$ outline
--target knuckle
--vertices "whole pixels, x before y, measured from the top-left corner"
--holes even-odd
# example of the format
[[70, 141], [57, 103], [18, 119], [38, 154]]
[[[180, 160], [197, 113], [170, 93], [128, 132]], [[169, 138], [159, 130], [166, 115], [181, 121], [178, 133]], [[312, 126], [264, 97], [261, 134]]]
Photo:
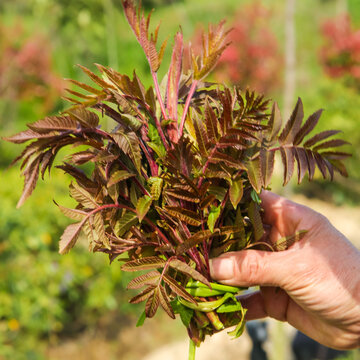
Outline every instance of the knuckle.
[[261, 262], [260, 261], [259, 256], [254, 252], [250, 250], [249, 250], [243, 260], [239, 269], [238, 269], [242, 274], [242, 278], [246, 277], [246, 281], [252, 284], [256, 284], [261, 276], [262, 270], [263, 270], [263, 266]]

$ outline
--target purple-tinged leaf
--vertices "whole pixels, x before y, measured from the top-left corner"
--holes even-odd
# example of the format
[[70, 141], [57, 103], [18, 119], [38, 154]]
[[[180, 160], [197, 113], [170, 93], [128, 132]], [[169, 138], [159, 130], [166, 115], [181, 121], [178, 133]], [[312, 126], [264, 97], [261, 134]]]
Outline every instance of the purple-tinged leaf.
[[283, 178], [284, 178], [283, 186], [285, 186], [290, 180], [293, 174], [294, 168], [294, 164], [295, 160], [294, 155], [294, 148], [290, 147], [280, 147], [280, 151], [283, 164], [284, 168], [284, 174]]
[[79, 64], [76, 66], [80, 67], [83, 72], [87, 75], [98, 85], [104, 89], [110, 89], [117, 90], [115, 86], [114, 86], [109, 82], [105, 81], [95, 74], [85, 67]]
[[303, 109], [303, 105], [301, 99], [299, 98], [295, 107], [292, 114], [291, 115], [279, 137], [279, 142], [282, 144], [291, 144], [294, 142], [295, 138], [301, 127], [302, 122], [304, 115]]
[[55, 137], [56, 133], [41, 134], [30, 129], [31, 130], [26, 130], [16, 134], [10, 137], [5, 137], [4, 140], [7, 141], [14, 143], [19, 144], [32, 140], [44, 138], [50, 138]]
[[333, 181], [334, 175], [334, 168], [332, 164], [325, 158], [323, 158], [325, 165], [328, 170], [330, 176], [330, 180]]
[[60, 210], [63, 214], [71, 219], [78, 221], [82, 221], [88, 214], [88, 213], [82, 210], [76, 209], [72, 209], [62, 206], [58, 204], [54, 201], [54, 203], [58, 206]]
[[313, 154], [311, 150], [307, 149], [305, 149], [305, 151], [308, 163], [309, 176], [309, 180], [310, 182], [313, 178], [315, 173], [316, 166], [316, 162]]
[[48, 133], [51, 131], [59, 131], [76, 130], [78, 127], [78, 123], [75, 119], [68, 116], [55, 116], [51, 117], [47, 117], [43, 119], [27, 125], [30, 129], [38, 133]]
[[249, 218], [253, 227], [253, 230], [255, 242], [260, 240], [263, 236], [264, 234], [264, 230], [262, 221], [260, 213], [260, 209], [259, 205], [254, 202], [251, 202], [249, 206], [248, 211]]
[[163, 277], [164, 282], [169, 286], [171, 290], [179, 296], [192, 303], [196, 305], [197, 305], [197, 303], [193, 296], [188, 293], [183, 286], [179, 284], [176, 280], [169, 276], [165, 274]]
[[190, 225], [196, 226], [200, 226], [201, 224], [201, 220], [199, 216], [196, 212], [182, 208], [183, 207], [170, 206], [166, 206], [164, 211], [168, 214], [175, 218], [185, 222], [186, 223]]
[[218, 127], [218, 122], [217, 117], [214, 111], [209, 102], [209, 101], [208, 97], [205, 102], [205, 114], [204, 112], [205, 117], [205, 121], [207, 133], [208, 140], [211, 142], [215, 142], [218, 138], [219, 134]]
[[309, 117], [296, 135], [294, 142], [294, 145], [298, 145], [302, 142], [306, 135], [308, 135], [315, 127], [316, 126], [323, 111], [323, 109], [321, 109], [309, 116]]
[[328, 159], [329, 162], [333, 165], [334, 169], [335, 170], [341, 174], [342, 176], [347, 177], [348, 177], [348, 174], [345, 166], [340, 160], [332, 159]]
[[19, 208], [31, 194], [35, 188], [39, 175], [39, 167], [41, 160], [41, 155], [40, 155], [27, 165], [23, 173], [23, 174], [25, 178], [24, 183], [24, 187], [22, 193], [22, 194], [17, 204], [17, 208]]
[[312, 137], [308, 140], [305, 142], [303, 146], [307, 148], [311, 147], [319, 142], [328, 138], [341, 132], [342, 131], [334, 130], [328, 130], [319, 133]]
[[322, 157], [324, 157], [328, 159], [332, 159], [337, 160], [345, 159], [352, 156], [350, 153], [335, 151], [323, 151], [320, 153]]
[[211, 205], [214, 201], [215, 199], [216, 201], [216, 196], [212, 194], [210, 195], [209, 195], [203, 199], [200, 203], [200, 207], [202, 210]]
[[80, 234], [82, 228], [85, 222], [84, 220], [79, 223], [72, 224], [67, 227], [61, 237], [59, 244], [59, 253], [61, 254], [65, 254], [69, 252], [70, 250], [75, 244]]
[[197, 146], [202, 156], [207, 157], [208, 155], [207, 147], [208, 141], [206, 129], [203, 123], [202, 119], [200, 119], [198, 115], [194, 112], [192, 119], [193, 124], [195, 132]]
[[117, 133], [112, 135], [116, 143], [119, 147], [132, 161], [136, 169], [140, 173], [141, 171], [141, 152], [138, 138], [135, 132], [129, 132], [127, 133], [118, 131]]
[[65, 111], [67, 113], [75, 120], [81, 123], [81, 125], [85, 126], [86, 127], [95, 128], [98, 126], [99, 122], [99, 117], [93, 112], [86, 109], [82, 107], [76, 107], [71, 110], [69, 109]]
[[349, 144], [350, 143], [346, 141], [341, 139], [334, 139], [332, 140], [326, 141], [320, 144], [315, 146], [312, 150], [315, 151], [337, 147], [339, 147], [343, 145]]
[[262, 183], [265, 188], [269, 186], [273, 172], [274, 168], [274, 163], [275, 151], [270, 151], [264, 148], [261, 148], [260, 151], [259, 156], [260, 168]]
[[200, 230], [187, 239], [176, 248], [176, 255], [181, 255], [183, 254], [190, 249], [206, 240], [215, 235], [214, 233], [209, 230]]
[[201, 201], [200, 200], [197, 196], [197, 194], [195, 194], [192, 192], [180, 189], [174, 189], [168, 188], [170, 189], [166, 189], [166, 194], [178, 199], [187, 201], [195, 203], [199, 203]]
[[108, 182], [107, 187], [111, 187], [111, 186], [116, 184], [121, 181], [123, 181], [136, 176], [137, 175], [127, 172], [129, 171], [123, 170], [118, 170], [112, 173]]
[[227, 154], [217, 151], [216, 151], [208, 158], [209, 162], [217, 164], [219, 162], [224, 162], [227, 166], [240, 170], [244, 170], [245, 168], [244, 164], [238, 160]]
[[98, 89], [96, 89], [84, 83], [71, 79], [64, 79], [67, 81], [89, 92], [93, 94], [99, 95], [103, 94], [103, 91]]
[[282, 124], [282, 120], [279, 108], [277, 103], [275, 102], [273, 105], [271, 114], [268, 126], [269, 141], [273, 142], [277, 137], [281, 128]]
[[199, 281], [203, 283], [211, 288], [211, 286], [209, 282], [203, 275], [193, 268], [184, 262], [178, 259], [173, 259], [169, 262], [169, 266], [174, 269], [179, 271], [191, 277], [195, 280]]
[[155, 314], [159, 306], [160, 302], [160, 291], [159, 287], [160, 286], [156, 287], [148, 299], [145, 306], [145, 311], [146, 315], [148, 318], [152, 318]]
[[75, 182], [72, 182], [69, 187], [70, 196], [74, 199], [85, 208], [94, 209], [98, 207], [99, 206], [92, 195], [86, 190]]
[[156, 288], [156, 286], [152, 285], [150, 285], [150, 286], [134, 297], [129, 301], [132, 304], [136, 304], [146, 300], [151, 296]]
[[300, 184], [309, 168], [308, 158], [305, 149], [299, 147], [295, 147], [295, 157], [297, 162], [298, 168], [298, 183]]
[[83, 171], [73, 166], [68, 163], [63, 163], [63, 165], [56, 166], [56, 168], [62, 169], [65, 173], [69, 174], [71, 177], [75, 178], [78, 184], [84, 188], [89, 189], [94, 189], [95, 186], [96, 188], [96, 183], [89, 179]]
[[155, 286], [158, 284], [160, 277], [160, 273], [156, 271], [151, 271], [147, 273], [139, 276], [130, 281], [128, 285], [127, 284], [127, 289], [138, 289], [146, 285], [151, 285]]
[[156, 256], [149, 256], [151, 257], [147, 257], [130, 261], [129, 261], [122, 265], [121, 270], [126, 271], [131, 271], [129, 272], [136, 271], [162, 268], [165, 266], [166, 262], [165, 260]]
[[95, 156], [95, 154], [91, 151], [81, 151], [70, 155], [69, 158], [71, 162], [77, 165], [81, 165], [93, 160], [94, 160]]
[[101, 212], [97, 212], [92, 216], [93, 226], [96, 233], [98, 237], [98, 241], [105, 247], [108, 249], [111, 249], [110, 243], [105, 231], [103, 216]]
[[326, 179], [327, 172], [326, 171], [327, 167], [323, 158], [319, 153], [315, 152], [313, 152], [313, 153], [317, 166], [319, 169], [324, 179]]
[[175, 319], [175, 315], [170, 303], [169, 299], [164, 288], [165, 287], [160, 286], [159, 289], [159, 296], [160, 304], [161, 306], [168, 315], [173, 319]]

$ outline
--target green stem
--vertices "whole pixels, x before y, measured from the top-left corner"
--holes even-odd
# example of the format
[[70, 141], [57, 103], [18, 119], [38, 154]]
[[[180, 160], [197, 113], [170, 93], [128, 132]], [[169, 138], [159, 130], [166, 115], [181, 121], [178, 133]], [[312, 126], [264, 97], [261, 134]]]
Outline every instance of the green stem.
[[195, 360], [196, 345], [195, 344], [192, 339], [189, 339], [189, 355], [188, 360]]

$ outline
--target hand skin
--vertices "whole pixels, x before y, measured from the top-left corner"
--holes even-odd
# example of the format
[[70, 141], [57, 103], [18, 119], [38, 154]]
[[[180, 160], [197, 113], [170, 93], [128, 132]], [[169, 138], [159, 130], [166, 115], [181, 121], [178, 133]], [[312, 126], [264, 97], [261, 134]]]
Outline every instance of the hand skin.
[[230, 252], [212, 260], [210, 266], [212, 278], [224, 284], [239, 286], [260, 286], [260, 291], [240, 297], [243, 306], [248, 309], [246, 317], [248, 321], [268, 316], [280, 321], [286, 321], [302, 332], [325, 346], [344, 350], [360, 347], [360, 252], [338, 231], [330, 223], [324, 216], [310, 209], [267, 191], [263, 191], [261, 196], [264, 213], [264, 222], [272, 226], [269, 240], [275, 242], [282, 237], [291, 235], [300, 230], [308, 230], [304, 238], [285, 251], [273, 252], [254, 250], [245, 250], [237, 252]]

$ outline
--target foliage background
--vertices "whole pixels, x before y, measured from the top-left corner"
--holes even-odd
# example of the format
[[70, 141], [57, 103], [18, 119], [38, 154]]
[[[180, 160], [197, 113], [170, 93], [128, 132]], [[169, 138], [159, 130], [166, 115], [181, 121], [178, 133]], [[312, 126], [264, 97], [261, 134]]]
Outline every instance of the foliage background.
[[[66, 256], [57, 254], [59, 236], [68, 223], [52, 202], [53, 198], [64, 206], [72, 206], [67, 189], [70, 180], [59, 171], [45, 180], [21, 209], [15, 209], [22, 186], [18, 168], [8, 168], [11, 161], [20, 151], [19, 147], [0, 140], [0, 359], [44, 359], [48, 349], [70, 337], [77, 337], [92, 331], [97, 335], [104, 327], [119, 331], [134, 323], [140, 309], [128, 306], [127, 301], [131, 296], [123, 291], [128, 278], [120, 272], [118, 263], [109, 266], [106, 256], [89, 254], [85, 245], [79, 246]], [[1, 0], [0, 6], [0, 136], [7, 136], [25, 129], [25, 124], [61, 110], [65, 103], [59, 99], [63, 78], [85, 79], [75, 64], [81, 64], [94, 70], [93, 62], [108, 65], [123, 73], [131, 74], [134, 68], [147, 86], [151, 81], [146, 62], [122, 14], [120, 0]], [[360, 198], [360, 155], [356, 150], [360, 144], [360, 103], [359, 88], [349, 87], [344, 79], [331, 79], [325, 73], [320, 62], [319, 51], [324, 42], [320, 29], [323, 22], [338, 15], [344, 6], [348, 8], [354, 27], [360, 28], [360, 3], [356, 0], [301, 0], [296, 4], [296, 63], [297, 81], [296, 96], [302, 97], [306, 115], [320, 108], [326, 109], [318, 127], [342, 129], [344, 138], [353, 144], [349, 150], [355, 155], [348, 162], [350, 178], [344, 181], [338, 178], [334, 184], [319, 181], [296, 188], [293, 183], [287, 191], [303, 191], [309, 196], [317, 196], [340, 205], [346, 204], [357, 205]], [[156, 8], [152, 23], [162, 22], [161, 38], [174, 34], [180, 23], [186, 40], [192, 39], [198, 26], [226, 18], [229, 26], [246, 17], [240, 11], [251, 1], [243, 0], [178, 0], [143, 0], [146, 9]], [[280, 53], [284, 51], [284, 28], [285, 0], [265, 0], [257, 2], [271, 10], [265, 23], [277, 39]], [[283, 90], [281, 80], [269, 95], [283, 106]], [[4, 81], [9, 74], [15, 74], [8, 83]], [[280, 184], [274, 182], [274, 189], [280, 191]], [[135, 359], [137, 355], [129, 354], [127, 359]], [[277, 75], [280, 80], [283, 74], [280, 68]]]

